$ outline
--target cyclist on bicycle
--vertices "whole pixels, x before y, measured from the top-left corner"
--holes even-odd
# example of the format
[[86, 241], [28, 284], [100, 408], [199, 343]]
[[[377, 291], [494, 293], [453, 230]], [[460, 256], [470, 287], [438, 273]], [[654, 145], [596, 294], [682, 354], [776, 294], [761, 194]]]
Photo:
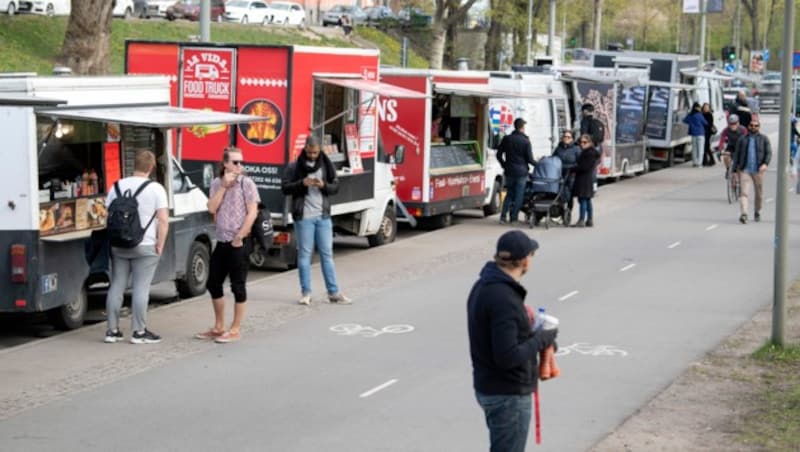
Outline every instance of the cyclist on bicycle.
[[729, 172], [728, 171], [731, 165], [731, 157], [734, 151], [736, 144], [740, 137], [747, 135], [747, 129], [740, 124], [738, 115], [734, 114], [730, 114], [728, 117], [728, 127], [722, 131], [718, 148], [721, 152], [722, 159], [726, 168], [726, 179]]

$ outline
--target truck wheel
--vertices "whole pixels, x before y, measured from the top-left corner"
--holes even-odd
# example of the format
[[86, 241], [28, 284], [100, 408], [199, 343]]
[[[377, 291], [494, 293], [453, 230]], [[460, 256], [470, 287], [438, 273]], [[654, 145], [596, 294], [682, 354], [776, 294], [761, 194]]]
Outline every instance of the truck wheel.
[[380, 227], [377, 233], [367, 237], [369, 245], [372, 247], [380, 246], [394, 241], [396, 237], [397, 227], [396, 211], [393, 204], [387, 206], [382, 219]]
[[483, 212], [486, 217], [496, 214], [500, 211], [501, 203], [501, 185], [499, 181], [495, 181], [492, 189], [492, 193], [490, 201], [488, 205], [483, 206]]
[[187, 260], [186, 272], [184, 278], [180, 280], [176, 280], [176, 286], [181, 298], [189, 298], [203, 294], [206, 290], [206, 284], [209, 276], [210, 262], [210, 253], [207, 245], [199, 241], [195, 241], [190, 248]]
[[82, 287], [80, 291], [76, 294], [74, 298], [64, 305], [58, 308], [53, 309], [47, 312], [48, 320], [57, 328], [63, 330], [70, 330], [78, 328], [83, 325], [85, 316], [88, 308], [88, 293], [86, 287]]
[[422, 227], [425, 229], [430, 230], [442, 229], [452, 225], [453, 219], [453, 215], [450, 213], [446, 214], [441, 214], [426, 218], [424, 220], [422, 223]]

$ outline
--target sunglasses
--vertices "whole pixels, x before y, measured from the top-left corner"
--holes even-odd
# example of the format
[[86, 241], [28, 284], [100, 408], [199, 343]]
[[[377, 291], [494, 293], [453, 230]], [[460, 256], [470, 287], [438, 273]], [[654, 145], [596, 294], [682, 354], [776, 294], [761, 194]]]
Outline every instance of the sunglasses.
[[243, 160], [230, 160], [229, 163], [239, 166], [243, 164]]
[[566, 139], [572, 139], [574, 138], [570, 135], [563, 135], [563, 138]]
[[750, 124], [749, 127], [752, 128], [758, 128], [761, 126], [758, 124]]
[[591, 141], [584, 140], [580, 140], [579, 143], [582, 144], [589, 144], [590, 142]]

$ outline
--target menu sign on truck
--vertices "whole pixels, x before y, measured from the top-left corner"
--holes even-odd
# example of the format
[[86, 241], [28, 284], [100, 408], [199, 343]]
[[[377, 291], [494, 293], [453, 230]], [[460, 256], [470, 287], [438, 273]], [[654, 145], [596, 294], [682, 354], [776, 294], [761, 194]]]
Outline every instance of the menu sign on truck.
[[[227, 112], [232, 110], [233, 92], [232, 75], [235, 49], [226, 49], [190, 47], [182, 49], [182, 65], [180, 85], [181, 107]], [[220, 153], [229, 143], [228, 125], [196, 125], [182, 131], [183, 149], [195, 158], [214, 160], [219, 159]]]

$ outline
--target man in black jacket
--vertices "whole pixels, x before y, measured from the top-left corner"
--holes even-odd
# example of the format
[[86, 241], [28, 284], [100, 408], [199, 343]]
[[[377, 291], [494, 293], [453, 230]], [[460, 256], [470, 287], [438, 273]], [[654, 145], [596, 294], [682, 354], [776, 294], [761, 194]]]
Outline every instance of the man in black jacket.
[[755, 203], [754, 218], [756, 222], [760, 221], [760, 212], [763, 201], [763, 176], [767, 169], [771, 159], [771, 145], [768, 137], [760, 133], [760, 122], [756, 119], [752, 119], [748, 127], [749, 134], [738, 139], [733, 156], [733, 169], [738, 175], [740, 182], [740, 222], [745, 225], [748, 220], [748, 202], [750, 187], [754, 186]]
[[594, 117], [594, 105], [587, 103], [582, 106], [582, 116], [580, 124], [580, 135], [586, 134], [591, 135], [594, 147], [600, 150], [605, 138], [605, 127], [601, 120]]
[[326, 155], [320, 151], [320, 144], [317, 138], [310, 135], [307, 140], [303, 151], [298, 157], [297, 161], [287, 168], [282, 181], [282, 193], [292, 196], [291, 208], [297, 246], [297, 263], [301, 289], [301, 296], [299, 303], [303, 305], [311, 305], [311, 288], [310, 267], [315, 244], [319, 252], [322, 271], [327, 290], [329, 303], [350, 304], [352, 301], [341, 293], [338, 288], [333, 257], [333, 230], [331, 218], [329, 196], [335, 195], [340, 188], [334, 165]]
[[471, 290], [468, 301], [468, 326], [474, 385], [477, 400], [483, 409], [490, 432], [491, 451], [524, 452], [531, 415], [531, 394], [537, 390], [538, 369], [537, 360], [538, 353], [554, 343], [557, 330], [546, 330], [532, 331], [524, 303], [526, 291], [519, 282], [521, 278], [529, 269], [532, 257], [539, 244], [520, 230], [512, 230], [502, 235], [498, 241], [496, 254], [493, 262], [488, 262], [481, 271], [480, 277]]
[[[514, 122], [514, 130], [510, 135], [503, 137], [496, 154], [498, 160], [504, 171], [505, 183], [507, 190], [501, 213], [500, 222], [505, 224], [508, 220], [511, 224], [518, 221], [518, 216], [523, 200], [526, 182], [530, 171], [529, 166], [535, 166], [530, 140], [524, 132], [526, 121], [518, 117]], [[510, 211], [510, 220], [505, 217]]]

